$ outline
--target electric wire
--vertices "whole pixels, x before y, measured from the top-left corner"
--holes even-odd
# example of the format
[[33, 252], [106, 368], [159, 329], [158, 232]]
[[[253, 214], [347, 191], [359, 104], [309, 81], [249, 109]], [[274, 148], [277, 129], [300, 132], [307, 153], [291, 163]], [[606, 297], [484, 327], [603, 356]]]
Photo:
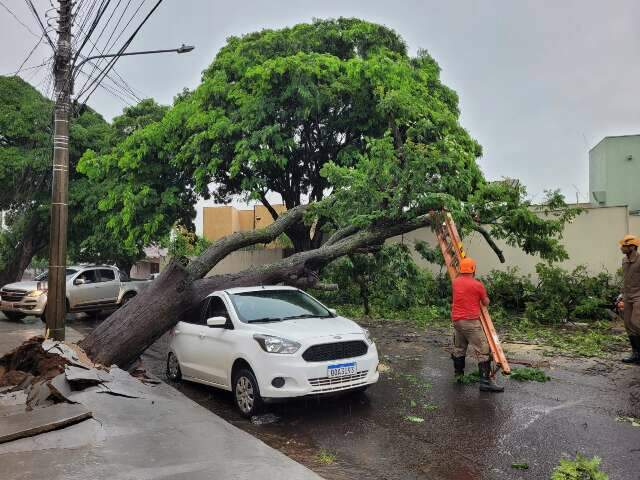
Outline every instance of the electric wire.
[[20, 19], [13, 11], [6, 6], [4, 2], [0, 1], [0, 6], [2, 6], [8, 13], [14, 17], [16, 21], [22, 25], [30, 33], [37, 38], [40, 36], [37, 33], [33, 32], [29, 26], [22, 21]]
[[43, 33], [51, 47], [54, 51], [56, 50], [55, 46], [53, 42], [49, 36], [47, 30], [44, 25], [34, 5], [33, 4], [32, 0], [25, 0], [28, 6], [31, 10], [34, 16], [38, 22], [41, 28]]
[[[78, 98], [79, 102], [84, 93], [88, 92], [82, 103], [86, 103], [97, 87], [97, 85], [101, 80], [113, 67], [122, 54], [129, 46], [138, 33], [155, 11], [164, 0], [158, 0], [156, 3], [131, 35], [123, 45], [118, 52], [104, 68], [100, 76], [83, 91], [78, 94]], [[87, 90], [92, 87], [92, 90]]]

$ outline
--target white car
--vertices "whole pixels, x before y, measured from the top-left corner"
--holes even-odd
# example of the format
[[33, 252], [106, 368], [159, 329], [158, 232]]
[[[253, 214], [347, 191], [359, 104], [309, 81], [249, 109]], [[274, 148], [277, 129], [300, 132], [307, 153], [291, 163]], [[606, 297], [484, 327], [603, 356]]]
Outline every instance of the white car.
[[167, 362], [167, 376], [174, 381], [183, 379], [232, 391], [238, 408], [246, 416], [253, 416], [262, 406], [264, 401], [353, 390], [364, 390], [378, 380], [378, 352], [368, 331], [349, 319], [339, 316], [308, 294], [296, 288], [281, 286], [237, 288], [213, 292], [202, 302], [199, 312], [182, 320], [173, 328]]

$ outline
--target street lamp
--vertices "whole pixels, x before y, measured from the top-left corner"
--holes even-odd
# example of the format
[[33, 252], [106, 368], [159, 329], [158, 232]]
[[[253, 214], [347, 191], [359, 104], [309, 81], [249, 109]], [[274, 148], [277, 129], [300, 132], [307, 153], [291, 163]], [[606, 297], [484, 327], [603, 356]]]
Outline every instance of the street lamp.
[[176, 52], [175, 53], [181, 54], [190, 52], [195, 49], [195, 46], [187, 45], [183, 44], [179, 47], [174, 49], [169, 49], [155, 50], [121, 53], [98, 55], [87, 57], [82, 60], [75, 68], [76, 72], [83, 65], [88, 61], [100, 58], [106, 58], [128, 56], [139, 55]]

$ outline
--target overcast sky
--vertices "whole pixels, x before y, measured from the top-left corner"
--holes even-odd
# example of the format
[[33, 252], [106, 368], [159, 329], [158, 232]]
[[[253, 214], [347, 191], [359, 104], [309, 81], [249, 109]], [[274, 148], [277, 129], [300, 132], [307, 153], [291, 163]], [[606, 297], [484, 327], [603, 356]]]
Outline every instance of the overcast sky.
[[[185, 55], [168, 54], [121, 59], [116, 69], [142, 97], [153, 97], [161, 103], [170, 103], [177, 91], [198, 86], [201, 74], [228, 37], [267, 28], [277, 28], [317, 18], [356, 16], [392, 27], [404, 38], [413, 54], [419, 48], [427, 49], [441, 66], [443, 81], [459, 93], [463, 125], [485, 148], [480, 164], [488, 178], [513, 177], [523, 180], [532, 198], [540, 200], [545, 189], [560, 188], [571, 200], [588, 198], [588, 152], [603, 136], [640, 133], [640, 3], [636, 0], [585, 1], [444, 0], [278, 1], [165, 0], [137, 37], [129, 50], [171, 48], [183, 43], [196, 45], [196, 51]], [[0, 41], [3, 46], [0, 62], [0, 75], [14, 72], [38, 40], [0, 5]], [[109, 120], [123, 109], [123, 102], [99, 90], [88, 102]], [[1, 0], [36, 34], [37, 26], [22, 0]], [[45, 79], [45, 72], [34, 68], [20, 74], [35, 85]], [[51, 53], [42, 45], [25, 66], [38, 65]], [[50, 1], [38, 0], [36, 4], [43, 13]], [[143, 8], [155, 3], [149, 0]]]

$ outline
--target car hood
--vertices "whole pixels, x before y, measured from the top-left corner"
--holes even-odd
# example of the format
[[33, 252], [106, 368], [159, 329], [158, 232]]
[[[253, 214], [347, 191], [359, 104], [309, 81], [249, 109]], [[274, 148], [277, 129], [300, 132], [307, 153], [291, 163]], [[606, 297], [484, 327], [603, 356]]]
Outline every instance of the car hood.
[[291, 340], [298, 341], [306, 339], [339, 336], [343, 335], [362, 334], [363, 330], [358, 324], [353, 321], [338, 315], [337, 317], [321, 318], [310, 318], [285, 320], [281, 322], [249, 324], [258, 333], [283, 337]]
[[34, 280], [32, 281], [22, 281], [9, 284], [3, 286], [2, 289], [4, 289], [30, 291], [36, 290], [40, 282]]

